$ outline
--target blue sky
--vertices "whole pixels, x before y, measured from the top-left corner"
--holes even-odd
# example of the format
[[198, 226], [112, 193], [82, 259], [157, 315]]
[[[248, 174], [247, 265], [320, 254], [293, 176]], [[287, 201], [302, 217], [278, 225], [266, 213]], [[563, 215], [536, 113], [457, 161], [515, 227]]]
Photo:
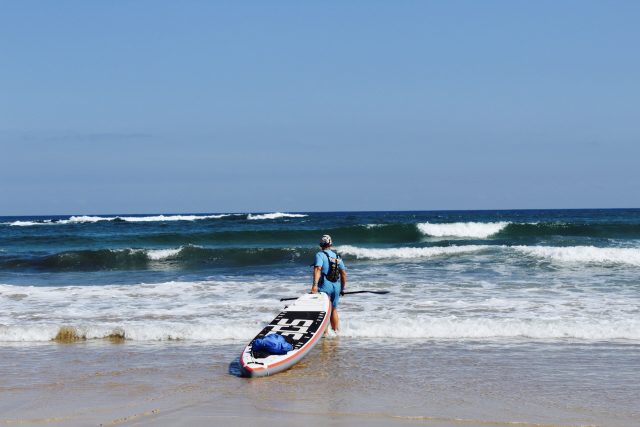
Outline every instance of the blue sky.
[[0, 3], [0, 215], [26, 214], [444, 209], [640, 207], [640, 25], [640, 3], [572, 1], [513, 2], [436, 1], [264, 2], [145, 2], [17, 1]]

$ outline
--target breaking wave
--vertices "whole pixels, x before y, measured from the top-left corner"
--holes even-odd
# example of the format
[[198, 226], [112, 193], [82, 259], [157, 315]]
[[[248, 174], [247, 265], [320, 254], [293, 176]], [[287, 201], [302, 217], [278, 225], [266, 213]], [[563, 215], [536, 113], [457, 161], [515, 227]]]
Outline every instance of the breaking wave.
[[477, 252], [489, 249], [493, 247], [488, 245], [467, 245], [463, 246], [429, 247], [413, 248], [415, 247], [391, 248], [365, 248], [350, 246], [341, 246], [337, 248], [338, 252], [343, 255], [350, 255], [360, 259], [378, 260], [385, 259], [407, 259], [426, 258], [466, 253]]
[[23, 221], [17, 220], [19, 221], [15, 221], [7, 223], [3, 223], [3, 224], [13, 226], [20, 226], [24, 227], [25, 226], [44, 225], [48, 225], [56, 223], [51, 220], [31, 221]]
[[[175, 256], [181, 253], [184, 247], [172, 249], [164, 249], [146, 250], [147, 257], [151, 260], [162, 260], [170, 258]], [[194, 245], [190, 247], [195, 247]]]
[[426, 235], [434, 237], [455, 237], [486, 238], [496, 234], [504, 229], [511, 223], [507, 222], [491, 222], [487, 223], [477, 222], [438, 223], [427, 223], [416, 224], [419, 230]]
[[422, 223], [416, 224], [417, 229], [424, 235], [432, 237], [455, 238], [472, 238], [476, 239], [497, 238], [543, 238], [557, 236], [595, 237], [626, 238], [640, 238], [640, 224], [598, 223], [589, 223], [537, 222], [526, 223], [510, 222], [467, 222], [445, 223]]
[[[572, 339], [591, 341], [613, 340], [640, 341], [640, 321], [634, 319], [546, 319], [452, 318], [423, 318], [386, 321], [357, 318], [351, 317], [343, 320], [340, 335], [344, 337], [355, 338], [435, 339], [480, 340], [521, 339], [530, 340], [561, 340]], [[105, 323], [89, 321], [62, 324], [50, 323], [28, 325], [0, 325], [0, 342], [77, 341], [100, 339], [142, 341], [166, 341], [183, 340], [196, 341], [249, 340], [261, 329], [262, 323], [247, 321], [231, 321], [220, 318], [195, 321], [164, 321]]]
[[235, 340], [245, 340], [251, 338], [260, 328], [256, 325], [248, 324], [244, 326], [223, 321], [196, 324], [192, 323], [155, 324], [151, 323], [146, 324], [126, 323], [116, 325], [95, 323], [72, 325], [42, 324], [30, 326], [10, 326], [0, 325], [0, 342], [29, 342], [60, 341], [67, 342], [104, 339], [109, 340], [154, 341], [178, 341], [183, 340], [206, 341]]
[[248, 214], [247, 217], [248, 220], [270, 220], [284, 218], [299, 218], [306, 217], [309, 215], [303, 214], [284, 213], [278, 212], [273, 213], [261, 214]]
[[15, 221], [4, 224], [14, 226], [56, 225], [74, 224], [85, 223], [93, 223], [105, 221], [140, 222], [155, 222], [178, 221], [190, 221], [212, 219], [219, 219], [240, 214], [217, 214], [215, 215], [165, 215], [143, 216], [80, 216], [72, 216], [67, 219], [57, 219], [59, 220], [50, 219], [26, 221]]
[[283, 218], [300, 218], [309, 216], [304, 214], [286, 213], [276, 212], [275, 213], [259, 214], [223, 214], [201, 215], [162, 215], [140, 216], [92, 216], [88, 215], [72, 216], [67, 219], [47, 219], [19, 220], [1, 223], [5, 225], [26, 227], [27, 226], [50, 225], [83, 224], [81, 223], [116, 222], [144, 223], [153, 222], [189, 221], [219, 219], [235, 217], [239, 219], [256, 220], [271, 220]]
[[604, 248], [588, 246], [555, 247], [547, 246], [511, 246], [516, 251], [528, 255], [547, 259], [558, 262], [575, 263], [616, 264], [622, 264], [640, 266], [640, 249], [634, 248]]
[[343, 336], [363, 338], [408, 338], [431, 339], [515, 339], [519, 338], [545, 340], [570, 339], [591, 340], [640, 340], [640, 319], [568, 319], [458, 318], [435, 318], [405, 319], [386, 322], [372, 322], [362, 319], [344, 320], [341, 332]]
[[[177, 221], [190, 221], [212, 219], [219, 219], [235, 215], [233, 214], [218, 214], [214, 215], [167, 215], [145, 216], [123, 216], [111, 217], [89, 216], [71, 216], [67, 223], [97, 222], [100, 221], [113, 221], [136, 222], [154, 222]], [[60, 222], [64, 223], [66, 222], [62, 221]]]

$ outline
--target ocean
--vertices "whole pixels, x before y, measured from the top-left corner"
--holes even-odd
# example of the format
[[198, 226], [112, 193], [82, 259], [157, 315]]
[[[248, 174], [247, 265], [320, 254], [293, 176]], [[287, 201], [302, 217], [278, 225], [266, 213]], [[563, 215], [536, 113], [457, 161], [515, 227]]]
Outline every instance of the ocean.
[[[392, 385], [403, 384], [391, 398], [369, 400], [370, 411], [395, 416], [419, 417], [446, 425], [452, 420], [511, 422], [630, 425], [639, 421], [640, 375], [640, 209], [603, 209], [599, 210], [516, 210], [476, 211], [239, 213], [0, 217], [0, 351], [6, 391], [25, 383], [25, 376], [6, 360], [25, 357], [44, 372], [57, 371], [50, 360], [77, 360], [77, 353], [114, 354], [126, 347], [131, 354], [164, 354], [182, 361], [209, 354], [219, 365], [214, 376], [230, 391], [238, 386], [233, 365], [245, 344], [284, 307], [279, 300], [309, 292], [313, 259], [321, 234], [330, 234], [348, 269], [348, 290], [388, 290], [388, 295], [364, 294], [345, 296], [340, 303], [341, 327], [338, 337], [329, 337], [307, 361], [282, 375], [278, 387], [314, 372], [314, 365], [329, 377], [334, 362], [346, 360], [341, 368], [357, 385], [363, 368], [374, 381], [361, 386], [365, 391], [377, 386], [381, 393]], [[343, 385], [339, 390], [353, 397], [358, 387]], [[290, 411], [289, 403], [278, 402], [279, 410]], [[34, 358], [34, 353], [51, 355], [45, 360]], [[42, 391], [32, 378], [33, 393]], [[210, 369], [198, 365], [198, 376]], [[12, 421], [24, 419], [18, 411]], [[154, 366], [150, 355], [144, 363]], [[473, 409], [459, 409], [470, 402]], [[360, 409], [368, 404], [359, 398]], [[393, 355], [402, 355], [402, 364]]]
[[329, 233], [348, 268], [350, 290], [390, 290], [389, 296], [363, 295], [344, 298], [343, 336], [357, 338], [487, 340], [565, 340], [640, 342], [640, 210], [542, 210], [528, 211], [295, 213], [18, 217], [0, 217], [0, 335], [0, 341], [52, 341], [62, 327], [73, 327], [81, 338], [98, 339], [118, 334], [131, 341], [248, 339], [282, 307], [278, 299], [307, 293], [311, 282], [311, 267], [320, 235]]

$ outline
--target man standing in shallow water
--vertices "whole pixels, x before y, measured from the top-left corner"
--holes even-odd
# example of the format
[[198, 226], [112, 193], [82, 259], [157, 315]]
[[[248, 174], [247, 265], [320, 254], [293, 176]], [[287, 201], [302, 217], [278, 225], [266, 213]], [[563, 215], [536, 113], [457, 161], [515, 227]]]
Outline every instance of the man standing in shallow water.
[[[327, 235], [323, 235], [320, 240], [320, 246], [322, 250], [316, 253], [313, 274], [313, 281], [311, 293], [323, 292], [328, 295], [332, 303], [332, 308], [330, 321], [332, 329], [337, 332], [339, 328], [339, 317], [337, 309], [340, 297], [343, 293], [346, 286], [346, 269], [342, 260], [335, 251], [331, 250], [332, 242], [331, 236]], [[338, 283], [338, 277], [331, 277], [339, 271], [339, 279], [340, 283]], [[334, 281], [328, 280], [333, 279]]]

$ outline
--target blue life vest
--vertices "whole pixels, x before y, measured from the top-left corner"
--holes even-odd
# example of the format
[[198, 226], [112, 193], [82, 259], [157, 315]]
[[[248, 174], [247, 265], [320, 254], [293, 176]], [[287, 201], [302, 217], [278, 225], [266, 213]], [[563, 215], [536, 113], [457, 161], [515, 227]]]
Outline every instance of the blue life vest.
[[258, 338], [253, 341], [252, 346], [252, 351], [260, 351], [266, 352], [270, 354], [274, 354], [279, 355], [285, 354], [293, 349], [293, 345], [286, 341], [282, 335], [275, 333], [267, 335], [263, 338]]

